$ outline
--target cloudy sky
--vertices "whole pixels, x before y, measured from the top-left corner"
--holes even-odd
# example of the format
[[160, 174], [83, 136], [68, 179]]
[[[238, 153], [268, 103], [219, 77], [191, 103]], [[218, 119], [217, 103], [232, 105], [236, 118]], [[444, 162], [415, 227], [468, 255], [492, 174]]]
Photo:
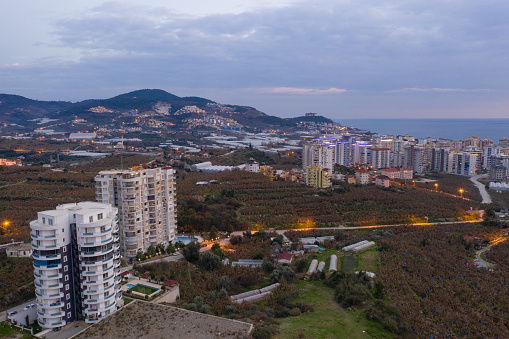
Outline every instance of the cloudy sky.
[[509, 2], [501, 0], [474, 1], [470, 0], [315, 0], [311, 1], [293, 0], [149, 0], [111, 1], [17, 0], [4, 3], [0, 12], [0, 93], [19, 94], [35, 99], [76, 101], [91, 98], [106, 98], [140, 88], [160, 88], [180, 96], [202, 96], [218, 102], [253, 106], [267, 113], [284, 117], [301, 115], [306, 112], [316, 112], [332, 118], [394, 118], [509, 117], [509, 19]]

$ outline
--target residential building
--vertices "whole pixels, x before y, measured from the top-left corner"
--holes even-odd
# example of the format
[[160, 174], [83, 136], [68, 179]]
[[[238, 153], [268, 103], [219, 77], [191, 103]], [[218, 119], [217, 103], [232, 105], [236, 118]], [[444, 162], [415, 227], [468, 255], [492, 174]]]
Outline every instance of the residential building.
[[373, 167], [374, 170], [376, 170], [390, 167], [390, 156], [391, 152], [389, 148], [371, 148], [370, 153], [370, 158], [369, 165]]
[[390, 178], [384, 175], [377, 175], [375, 179], [375, 185], [379, 186], [386, 187], [386, 188], [390, 186]]
[[326, 188], [331, 187], [330, 176], [330, 170], [327, 168], [315, 166], [308, 166], [306, 170], [306, 185], [319, 188]]
[[370, 153], [371, 143], [367, 142], [356, 142], [352, 144], [351, 158], [351, 162], [355, 164], [361, 165], [365, 165], [368, 164], [369, 158]]
[[6, 251], [7, 257], [30, 257], [32, 254], [33, 249], [31, 244], [29, 243], [25, 243], [23, 244], [19, 244], [10, 246], [6, 248]]
[[460, 152], [455, 154], [454, 155], [453, 173], [455, 174], [469, 176], [474, 176], [476, 173], [477, 167], [477, 162], [478, 154], [464, 152]]
[[430, 161], [430, 165], [429, 170], [438, 172], [447, 173], [452, 173], [453, 169], [454, 151], [449, 149], [439, 148], [432, 148], [431, 151]]
[[370, 183], [370, 177], [369, 172], [365, 169], [357, 169], [355, 173], [356, 180], [356, 184], [365, 185]]
[[395, 168], [383, 169], [381, 172], [383, 176], [386, 176], [391, 179], [398, 179], [409, 180], [413, 179], [413, 170], [409, 168], [406, 168], [402, 167], [400, 168]]
[[37, 300], [38, 322], [41, 327], [49, 329], [62, 327], [78, 319], [83, 319], [88, 323], [94, 323], [117, 310], [117, 305], [122, 302], [120, 269], [119, 230], [117, 223], [117, 209], [108, 204], [93, 202], [82, 202], [60, 205], [53, 210], [39, 212], [37, 220], [30, 222], [34, 263], [35, 291]]
[[255, 173], [259, 173], [260, 171], [260, 166], [258, 162], [257, 162], [252, 158], [250, 158], [246, 164], [245, 169], [246, 171]]
[[119, 208], [120, 243], [122, 255], [129, 259], [135, 258], [138, 251], [145, 251], [151, 246], [162, 244], [166, 245], [175, 240], [177, 229], [176, 204], [175, 170], [170, 167], [158, 167], [139, 166], [126, 170], [112, 170], [102, 171], [95, 177], [96, 185], [96, 200], [103, 203], [108, 203]]
[[502, 166], [494, 166], [490, 168], [489, 173], [489, 179], [495, 181], [502, 181], [507, 179], [507, 177], [508, 171], [506, 167]]
[[351, 155], [352, 148], [350, 142], [340, 142], [336, 143], [336, 162], [340, 165], [346, 166], [350, 166], [352, 162]]
[[303, 170], [306, 170], [308, 166], [313, 166], [324, 167], [330, 169], [334, 169], [336, 145], [329, 143], [324, 143], [322, 139], [318, 139], [311, 143], [304, 144], [303, 148], [302, 159], [302, 166]]
[[428, 164], [428, 149], [420, 146], [410, 145], [404, 149], [404, 166], [412, 169], [416, 173], [423, 173], [427, 170]]

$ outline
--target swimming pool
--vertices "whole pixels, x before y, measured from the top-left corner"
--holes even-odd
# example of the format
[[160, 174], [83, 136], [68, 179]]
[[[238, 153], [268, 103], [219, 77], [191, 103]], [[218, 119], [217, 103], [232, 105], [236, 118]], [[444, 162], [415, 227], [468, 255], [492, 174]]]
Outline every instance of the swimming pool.
[[187, 244], [192, 241], [196, 242], [197, 240], [198, 242], [198, 238], [195, 237], [191, 239], [189, 236], [179, 236], [176, 238], [176, 242], [180, 242], [179, 241], [185, 244]]
[[137, 285], [130, 284], [126, 284], [127, 289], [129, 289]]

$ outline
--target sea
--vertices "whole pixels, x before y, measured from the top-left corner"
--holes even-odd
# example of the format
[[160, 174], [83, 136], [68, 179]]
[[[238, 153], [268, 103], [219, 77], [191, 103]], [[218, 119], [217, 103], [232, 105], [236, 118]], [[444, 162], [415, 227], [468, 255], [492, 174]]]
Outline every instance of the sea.
[[490, 119], [343, 119], [335, 121], [343, 126], [356, 128], [378, 134], [386, 134], [403, 135], [408, 134], [417, 138], [424, 138], [428, 137], [458, 140], [468, 137], [474, 136], [490, 139], [497, 143], [500, 138], [509, 137], [509, 119], [497, 118]]

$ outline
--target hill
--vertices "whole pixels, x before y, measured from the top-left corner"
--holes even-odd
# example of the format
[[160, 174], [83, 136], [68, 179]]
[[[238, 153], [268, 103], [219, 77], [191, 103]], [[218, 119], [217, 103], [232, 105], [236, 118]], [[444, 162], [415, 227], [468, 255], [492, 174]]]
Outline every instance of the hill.
[[[34, 100], [16, 95], [0, 94], [0, 122], [9, 124], [14, 128], [27, 132], [37, 128], [44, 127], [49, 125], [67, 123], [77, 118], [84, 119], [91, 129], [98, 125], [116, 127], [137, 124], [135, 116], [153, 117], [178, 129], [196, 126], [197, 120], [203, 119], [204, 115], [212, 115], [223, 120], [224, 125], [239, 124], [246, 131], [253, 132], [269, 129], [292, 129], [302, 122], [333, 123], [330, 119], [320, 116], [307, 116], [288, 119], [275, 116], [268, 115], [252, 107], [235, 105], [220, 104], [208, 99], [194, 96], [180, 97], [160, 89], [142, 89], [104, 99], [90, 99], [74, 103], [59, 101], [44, 101]], [[67, 124], [66, 131], [78, 128], [83, 129], [83, 126], [74, 126]], [[201, 125], [206, 126], [206, 122]]]

